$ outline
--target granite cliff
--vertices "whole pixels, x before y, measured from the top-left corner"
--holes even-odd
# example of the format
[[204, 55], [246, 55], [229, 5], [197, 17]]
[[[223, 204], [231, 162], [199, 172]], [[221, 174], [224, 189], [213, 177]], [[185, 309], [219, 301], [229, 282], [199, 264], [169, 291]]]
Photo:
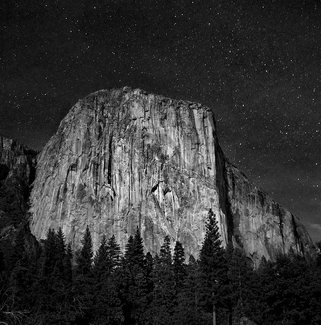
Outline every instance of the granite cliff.
[[17, 229], [27, 223], [27, 213], [28, 207], [27, 202], [29, 198], [30, 188], [31, 183], [34, 181], [35, 171], [35, 162], [36, 152], [20, 144], [13, 140], [0, 135], [0, 242], [0, 246], [4, 246], [4, 240], [10, 242], [14, 240], [15, 234]]
[[174, 100], [135, 89], [99, 90], [79, 101], [61, 122], [57, 132], [44, 147], [39, 156], [36, 177], [31, 195], [31, 230], [37, 238], [45, 238], [49, 227], [55, 228], [62, 227], [67, 239], [77, 248], [88, 224], [92, 233], [94, 248], [98, 247], [102, 234], [109, 236], [115, 234], [123, 249], [129, 236], [139, 227], [147, 250], [154, 253], [158, 251], [165, 235], [183, 243], [186, 253], [197, 256], [204, 237], [205, 230], [204, 223], [209, 209], [213, 209], [218, 221], [224, 246], [230, 241], [235, 246], [242, 247], [255, 262], [263, 256], [274, 259], [276, 252], [287, 252], [291, 249], [304, 254], [312, 244], [310, 237], [300, 221], [253, 184], [235, 167], [228, 162], [219, 145], [213, 112], [208, 108], [196, 103]]
[[20, 144], [13, 140], [0, 135], [0, 182], [8, 181], [13, 178], [18, 178], [26, 184], [29, 184], [34, 181], [35, 161], [36, 152]]

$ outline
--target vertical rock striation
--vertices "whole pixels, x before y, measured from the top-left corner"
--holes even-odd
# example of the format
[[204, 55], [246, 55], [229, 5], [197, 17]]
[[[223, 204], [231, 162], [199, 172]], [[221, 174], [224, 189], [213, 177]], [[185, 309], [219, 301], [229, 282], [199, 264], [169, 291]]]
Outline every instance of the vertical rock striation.
[[210, 109], [199, 104], [185, 101], [179, 101], [131, 89], [123, 89], [98, 91], [79, 101], [61, 122], [57, 132], [46, 145], [39, 156], [36, 178], [31, 196], [31, 210], [32, 214], [31, 231], [39, 238], [44, 238], [49, 227], [55, 228], [62, 227], [67, 239], [77, 248], [87, 225], [91, 228], [95, 250], [98, 246], [102, 235], [114, 235], [123, 248], [129, 236], [139, 227], [147, 250], [154, 253], [158, 251], [165, 235], [182, 242], [187, 253], [197, 256], [205, 234], [204, 222], [210, 207], [218, 219], [223, 245], [231, 242], [244, 248], [250, 256], [272, 258], [277, 251], [287, 251], [291, 248], [300, 253], [311, 244], [310, 238], [298, 220], [253, 185], [234, 167], [228, 163], [218, 143], [214, 117]]

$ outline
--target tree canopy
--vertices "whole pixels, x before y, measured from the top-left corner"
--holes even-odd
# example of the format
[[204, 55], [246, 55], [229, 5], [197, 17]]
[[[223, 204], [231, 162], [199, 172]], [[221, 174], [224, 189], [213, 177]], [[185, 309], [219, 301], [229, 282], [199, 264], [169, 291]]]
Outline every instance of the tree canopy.
[[275, 261], [263, 260], [258, 268], [254, 269], [249, 258], [245, 256], [242, 250], [231, 246], [222, 247], [217, 220], [210, 209], [205, 222], [206, 231], [198, 259], [186, 255], [183, 244], [178, 240], [165, 235], [160, 251], [154, 256], [145, 251], [143, 241], [138, 227], [133, 236], [129, 236], [125, 251], [122, 253], [114, 235], [109, 238], [102, 236], [100, 246], [94, 255], [89, 226], [84, 234], [80, 249], [74, 254], [61, 229], [55, 230], [49, 228], [46, 239], [40, 245], [32, 247], [27, 246], [23, 235], [18, 233], [11, 255], [0, 254], [0, 321], [4, 324], [57, 324], [80, 325], [94, 324], [153, 325], [164, 324], [183, 325], [213, 324], [213, 314], [214, 310], [218, 324], [229, 325], [238, 323], [242, 320], [249, 319], [259, 325], [298, 324], [309, 324], [316, 325], [321, 323], [321, 269], [319, 256], [308, 260], [294, 254], [284, 255], [280, 254]]

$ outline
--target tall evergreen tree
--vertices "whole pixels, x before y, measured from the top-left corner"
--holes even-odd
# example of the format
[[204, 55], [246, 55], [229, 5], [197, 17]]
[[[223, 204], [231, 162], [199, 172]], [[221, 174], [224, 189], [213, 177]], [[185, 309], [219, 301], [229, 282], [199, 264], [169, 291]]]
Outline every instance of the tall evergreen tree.
[[36, 287], [37, 288], [36, 301], [32, 314], [29, 318], [29, 323], [34, 323], [41, 322], [38, 320], [45, 319], [47, 324], [60, 324], [67, 323], [75, 319], [75, 314], [74, 310], [73, 297], [71, 287], [71, 278], [66, 277], [67, 268], [66, 261], [67, 257], [65, 239], [64, 234], [60, 228], [56, 234], [53, 229], [49, 229], [46, 239], [43, 246], [43, 251], [41, 259], [41, 266]]
[[107, 244], [108, 256], [109, 266], [110, 272], [112, 272], [120, 266], [121, 258], [121, 250], [119, 245], [116, 240], [114, 235], [112, 235], [109, 239]]
[[56, 230], [49, 228], [46, 239], [44, 243], [42, 254], [42, 260], [41, 273], [42, 277], [49, 277], [53, 272], [54, 271], [57, 260], [56, 251], [56, 236], [55, 231]]
[[93, 257], [92, 240], [88, 225], [82, 240], [82, 246], [81, 250], [77, 252], [76, 257], [76, 261], [77, 265], [76, 270], [75, 287], [74, 285], [75, 299], [79, 302], [77, 310], [79, 311], [77, 317], [77, 323], [82, 324], [89, 324], [92, 318], [94, 287], [94, 282], [92, 269]]
[[202, 320], [198, 302], [199, 298], [198, 285], [198, 279], [199, 267], [196, 261], [193, 256], [190, 256], [189, 262], [186, 266], [186, 275], [184, 279], [183, 286], [178, 294], [177, 299], [177, 305], [175, 309], [173, 324], [176, 325], [184, 324], [185, 325], [196, 325], [206, 323]]
[[169, 236], [165, 236], [163, 244], [161, 247], [159, 256], [155, 257], [154, 275], [153, 277], [154, 281], [153, 304], [153, 324], [157, 325], [160, 324], [172, 324], [175, 304], [175, 282], [172, 262], [172, 258], [170, 244], [170, 240]]
[[91, 275], [92, 270], [93, 256], [93, 251], [91, 234], [88, 226], [87, 225], [84, 236], [81, 242], [82, 243], [82, 247], [76, 258], [77, 266], [77, 270], [78, 274], [80, 274], [84, 276], [88, 276]]
[[138, 266], [144, 269], [145, 265], [145, 258], [143, 242], [139, 228], [137, 226], [136, 232], [134, 237], [133, 246], [133, 263]]
[[67, 283], [71, 285], [72, 283], [72, 267], [73, 253], [70, 242], [68, 244], [66, 249], [66, 253], [64, 259], [64, 278], [66, 282]]
[[186, 274], [185, 255], [183, 245], [178, 241], [177, 240], [174, 248], [173, 263], [173, 270], [175, 283], [175, 287], [176, 295], [178, 294], [183, 286]]
[[146, 269], [145, 257], [143, 243], [138, 227], [134, 237], [130, 236], [126, 246], [125, 257], [123, 261], [123, 294], [124, 308], [125, 324], [147, 324], [146, 310], [148, 309], [148, 283]]
[[66, 254], [66, 250], [65, 237], [62, 231], [61, 227], [60, 226], [56, 234], [55, 239], [56, 243], [55, 244], [55, 270], [54, 270], [57, 277], [63, 278], [64, 270], [64, 266], [65, 268], [64, 262]]
[[200, 267], [200, 277], [201, 289], [200, 302], [203, 307], [203, 310], [208, 314], [209, 320], [211, 317], [216, 318], [216, 308], [220, 299], [220, 290], [226, 282], [226, 278], [227, 270], [224, 258], [224, 250], [222, 247], [218, 225], [212, 210], [210, 208], [205, 225], [206, 227], [206, 231], [204, 241], [200, 251], [199, 263]]
[[161, 264], [168, 266], [172, 265], [172, 257], [170, 245], [170, 238], [167, 234], [164, 238], [164, 241], [162, 246], [161, 247], [159, 257]]
[[116, 267], [120, 258], [120, 250], [119, 246], [116, 242], [114, 236], [111, 237], [107, 244], [106, 236], [103, 236], [100, 246], [94, 259], [94, 283], [95, 287], [93, 313], [93, 324], [121, 324], [123, 319], [122, 307], [119, 295], [119, 279], [116, 271]]
[[225, 257], [228, 271], [227, 274], [227, 282], [222, 289], [222, 302], [228, 310], [230, 318], [229, 321], [231, 325], [233, 321], [239, 322], [242, 317], [246, 317], [254, 320], [255, 312], [251, 306], [255, 306], [255, 301], [253, 285], [253, 269], [249, 259], [245, 256], [244, 252], [237, 248], [233, 248], [232, 245], [229, 245], [225, 251]]
[[153, 324], [153, 298], [154, 284], [153, 280], [154, 268], [154, 259], [151, 254], [152, 253], [148, 252], [145, 257], [145, 261], [146, 265], [145, 267], [146, 273], [146, 288], [147, 296], [146, 294], [147, 305], [145, 313], [146, 319], [146, 325]]
[[107, 240], [105, 235], [103, 235], [100, 245], [97, 251], [93, 261], [93, 271], [95, 278], [95, 284], [96, 286], [100, 286], [104, 278], [104, 275], [107, 274], [108, 265], [109, 261], [108, 251]]

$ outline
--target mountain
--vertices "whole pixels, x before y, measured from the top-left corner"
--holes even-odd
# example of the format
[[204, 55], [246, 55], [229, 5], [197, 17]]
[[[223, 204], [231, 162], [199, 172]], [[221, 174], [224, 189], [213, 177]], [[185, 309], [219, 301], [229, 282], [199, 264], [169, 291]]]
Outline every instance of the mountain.
[[242, 247], [255, 263], [263, 257], [273, 260], [279, 252], [287, 253], [292, 250], [301, 254], [308, 252], [313, 245], [309, 235], [299, 219], [283, 208], [254, 184], [226, 159], [219, 144], [216, 132], [216, 124], [212, 110], [197, 103], [172, 99], [126, 87], [122, 89], [104, 90], [93, 93], [78, 102], [61, 122], [57, 132], [44, 147], [38, 158], [36, 177], [30, 199], [32, 217], [30, 226], [31, 230], [38, 239], [45, 237], [49, 227], [56, 229], [61, 227], [68, 241], [72, 242], [74, 248], [78, 248], [87, 225], [91, 230], [94, 246], [96, 250], [104, 233], [110, 237], [113, 233], [123, 249], [129, 236], [135, 232], [137, 227], [141, 230], [146, 249], [153, 253], [158, 251], [165, 235], [169, 235], [173, 242], [177, 240], [181, 241], [187, 254], [197, 256], [205, 234], [205, 220], [210, 209], [214, 212], [218, 221], [223, 245], [231, 242], [235, 246]]
[[0, 230], [1, 232], [0, 237], [4, 234], [6, 230], [12, 229], [19, 225], [24, 216], [27, 211], [27, 202], [30, 191], [30, 186], [34, 180], [35, 174], [35, 162], [36, 152], [20, 144], [13, 140], [0, 135]]
[[35, 240], [30, 233], [28, 225], [28, 203], [31, 185], [34, 181], [36, 160], [36, 152], [20, 144], [13, 140], [0, 135], [0, 255], [4, 254], [6, 260], [9, 261], [13, 252], [13, 247], [18, 233], [24, 234], [25, 242], [29, 247], [35, 245]]

